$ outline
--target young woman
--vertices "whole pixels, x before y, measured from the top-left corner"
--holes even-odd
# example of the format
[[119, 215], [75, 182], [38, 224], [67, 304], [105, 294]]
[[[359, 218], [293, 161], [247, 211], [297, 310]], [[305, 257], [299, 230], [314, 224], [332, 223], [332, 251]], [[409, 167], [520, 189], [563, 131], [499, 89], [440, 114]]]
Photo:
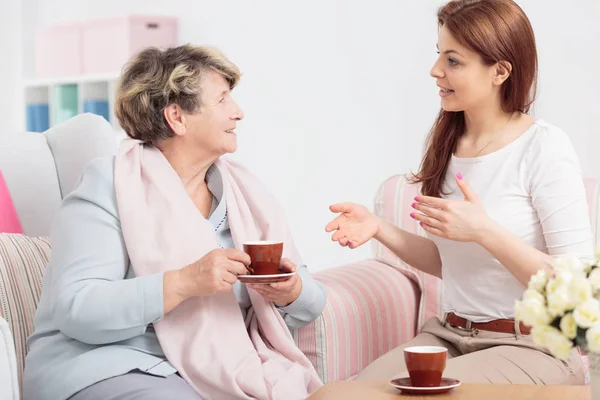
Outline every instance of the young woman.
[[514, 302], [521, 296], [530, 277], [553, 260], [554, 256], [568, 254], [584, 257], [592, 257], [592, 235], [578, 158], [566, 134], [546, 121], [527, 115], [535, 96], [537, 68], [536, 46], [533, 30], [527, 17], [519, 6], [511, 0], [457, 0], [448, 3], [438, 11], [439, 36], [437, 45], [439, 56], [430, 72], [440, 90], [441, 110], [431, 130], [422, 164], [413, 181], [421, 184], [421, 194], [415, 200], [411, 217], [418, 220], [428, 237], [413, 235], [374, 216], [365, 207], [351, 203], [334, 204], [330, 210], [340, 214], [325, 228], [340, 245], [356, 248], [373, 237], [389, 248], [405, 262], [425, 272], [443, 278], [444, 294], [443, 319], [430, 319], [413, 340], [376, 360], [359, 375], [358, 379], [383, 379], [406, 374], [403, 353], [404, 346], [431, 345], [447, 347], [449, 360], [444, 375], [467, 382], [491, 383], [582, 384], [584, 379], [581, 358], [575, 348], [566, 362], [556, 359], [531, 339], [528, 328], [514, 320]]

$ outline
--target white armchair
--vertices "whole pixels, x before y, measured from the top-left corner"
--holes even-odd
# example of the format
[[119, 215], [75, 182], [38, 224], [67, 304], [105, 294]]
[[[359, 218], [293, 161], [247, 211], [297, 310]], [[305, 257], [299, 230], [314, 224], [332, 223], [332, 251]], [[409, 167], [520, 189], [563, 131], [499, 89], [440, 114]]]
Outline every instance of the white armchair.
[[19, 388], [17, 364], [13, 338], [11, 331], [6, 320], [0, 317], [0, 400], [19, 400]]
[[50, 255], [50, 246], [47, 238], [54, 214], [58, 208], [63, 197], [73, 189], [84, 166], [93, 158], [113, 154], [116, 150], [116, 137], [111, 125], [101, 117], [90, 114], [81, 114], [43, 133], [21, 132], [0, 134], [0, 170], [6, 182], [25, 235], [13, 235], [0, 233], [0, 400], [20, 400], [20, 384], [24, 358], [27, 351], [25, 339], [33, 329], [32, 319], [39, 297], [43, 270]]

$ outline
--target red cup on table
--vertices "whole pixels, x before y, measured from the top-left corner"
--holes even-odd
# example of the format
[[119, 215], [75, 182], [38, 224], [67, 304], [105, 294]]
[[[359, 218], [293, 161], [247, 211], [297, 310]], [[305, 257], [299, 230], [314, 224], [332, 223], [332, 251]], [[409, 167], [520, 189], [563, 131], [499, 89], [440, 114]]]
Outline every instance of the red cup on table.
[[446, 366], [447, 354], [447, 348], [436, 346], [412, 346], [404, 349], [404, 354], [406, 366], [410, 377], [412, 386], [417, 387], [435, 387], [440, 386], [443, 372]]

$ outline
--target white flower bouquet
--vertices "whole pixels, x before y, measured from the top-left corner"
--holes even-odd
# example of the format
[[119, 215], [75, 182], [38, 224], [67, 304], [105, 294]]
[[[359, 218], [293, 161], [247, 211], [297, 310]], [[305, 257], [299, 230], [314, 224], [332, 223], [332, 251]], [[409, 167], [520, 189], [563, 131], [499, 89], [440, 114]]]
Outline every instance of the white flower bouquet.
[[531, 278], [522, 299], [515, 304], [515, 312], [516, 318], [532, 328], [532, 335], [534, 342], [548, 348], [553, 355], [560, 359], [566, 359], [573, 346], [580, 346], [586, 351], [600, 353], [600, 268], [599, 264], [600, 250], [596, 255], [595, 262], [591, 264], [584, 263], [575, 257], [563, 257], [555, 259], [552, 272], [541, 270]]

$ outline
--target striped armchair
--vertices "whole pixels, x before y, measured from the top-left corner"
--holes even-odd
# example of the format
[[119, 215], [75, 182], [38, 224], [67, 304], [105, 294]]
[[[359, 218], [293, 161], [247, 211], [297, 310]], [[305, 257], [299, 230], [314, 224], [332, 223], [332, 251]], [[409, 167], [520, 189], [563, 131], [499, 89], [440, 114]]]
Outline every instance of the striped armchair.
[[[299, 346], [314, 364], [323, 382], [351, 379], [372, 361], [392, 349], [414, 337], [426, 320], [441, 313], [441, 280], [415, 269], [404, 263], [386, 248], [373, 240], [373, 258], [315, 273], [315, 278], [326, 286], [328, 303], [321, 317], [311, 324], [294, 333]], [[404, 175], [396, 175], [386, 180], [379, 189], [375, 199], [374, 210], [376, 214], [410, 232], [424, 235], [424, 231], [409, 215], [412, 209], [411, 205], [419, 189], [414, 185], [408, 184]], [[585, 183], [593, 233], [598, 246], [600, 244], [600, 180], [586, 179]]]

